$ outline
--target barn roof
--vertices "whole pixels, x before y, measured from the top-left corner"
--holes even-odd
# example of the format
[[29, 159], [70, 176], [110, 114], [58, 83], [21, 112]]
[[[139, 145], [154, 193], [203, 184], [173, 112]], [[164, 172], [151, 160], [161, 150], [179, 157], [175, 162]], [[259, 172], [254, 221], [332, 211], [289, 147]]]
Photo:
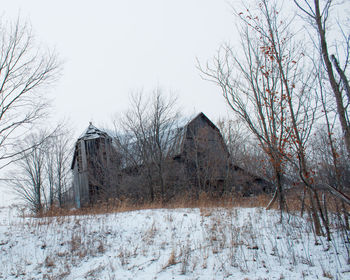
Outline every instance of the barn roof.
[[[220, 131], [212, 121], [202, 112], [199, 113], [199, 114], [194, 117], [194, 118], [187, 122], [187, 124], [182, 127], [178, 128], [177, 129], [173, 131], [173, 137], [170, 138], [169, 148], [173, 149], [173, 156], [175, 156], [179, 155], [183, 152], [184, 144], [185, 140], [187, 136], [188, 128], [191, 124], [201, 118], [211, 127], [218, 132], [218, 134], [222, 137]], [[222, 138], [222, 144], [227, 152], [227, 148]]]
[[[184, 143], [187, 136], [188, 128], [191, 124], [201, 118], [211, 127], [218, 132], [221, 137], [221, 134], [219, 130], [212, 121], [211, 121], [202, 111], [183, 126], [170, 130], [169, 134], [167, 135], [166, 140], [167, 144], [165, 148], [168, 155], [174, 157], [180, 155], [183, 151], [184, 147]], [[77, 140], [85, 140], [96, 139], [102, 137], [110, 137], [106, 132], [101, 130], [97, 128], [90, 122], [89, 126], [84, 132]], [[74, 164], [76, 157], [76, 152], [74, 152], [74, 155], [71, 168], [74, 169]], [[224, 143], [223, 139], [221, 139], [223, 146], [227, 152], [227, 148]]]
[[79, 141], [80, 139], [87, 140], [94, 139], [102, 137], [110, 137], [107, 133], [97, 128], [90, 122], [88, 127], [84, 132], [78, 139]]
[[[208, 118], [205, 114], [201, 112], [195, 116], [195, 117], [188, 121], [182, 126], [170, 129], [164, 132], [161, 140], [164, 145], [164, 154], [170, 157], [174, 157], [179, 156], [183, 153], [184, 149], [184, 145], [187, 135], [188, 131], [188, 127], [194, 122], [201, 118], [211, 127], [218, 132], [219, 136], [221, 134], [219, 130]], [[136, 146], [139, 140], [135, 140], [131, 142], [130, 148], [132, 149], [134, 145]], [[227, 150], [225, 145], [222, 140], [225, 150]]]
[[[90, 122], [88, 127], [80, 136], [77, 141], [78, 142], [81, 140], [90, 140], [100, 138], [105, 138], [110, 137], [107, 133], [97, 128]], [[73, 158], [71, 166], [71, 169], [74, 169], [75, 159], [76, 161], [76, 155], [77, 145], [75, 145], [75, 149], [74, 151]]]
[[200, 112], [200, 113], [186, 124], [186, 126], [187, 126], [196, 120], [200, 118], [204, 119], [212, 128], [218, 131], [219, 131], [219, 130], [213, 122], [202, 112]]

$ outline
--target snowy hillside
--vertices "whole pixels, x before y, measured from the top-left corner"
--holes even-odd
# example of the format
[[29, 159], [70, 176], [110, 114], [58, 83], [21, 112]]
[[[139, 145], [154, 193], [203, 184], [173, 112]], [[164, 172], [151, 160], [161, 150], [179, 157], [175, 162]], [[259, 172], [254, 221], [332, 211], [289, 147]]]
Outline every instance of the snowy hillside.
[[1, 208], [2, 216], [0, 220], [0, 279], [350, 279], [350, 267], [343, 239], [334, 232], [333, 241], [329, 243], [321, 238], [316, 246], [312, 230], [303, 218], [292, 216], [282, 225], [278, 223], [278, 213], [274, 211], [266, 211], [260, 208], [206, 209], [173, 209], [147, 210], [101, 215], [35, 219], [14, 217], [9, 208]]

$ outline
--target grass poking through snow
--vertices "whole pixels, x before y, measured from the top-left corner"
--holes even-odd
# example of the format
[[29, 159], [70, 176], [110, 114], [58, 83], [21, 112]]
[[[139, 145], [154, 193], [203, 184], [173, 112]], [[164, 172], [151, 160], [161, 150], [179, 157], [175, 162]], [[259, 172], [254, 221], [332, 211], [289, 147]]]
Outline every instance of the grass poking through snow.
[[291, 215], [287, 217], [284, 224], [279, 223], [279, 212], [272, 210], [267, 212], [262, 208], [201, 208], [189, 209], [155, 209], [96, 215], [71, 216], [36, 218], [12, 218], [8, 224], [2, 224], [0, 228], [0, 262], [2, 266], [0, 273], [0, 279], [190, 279], [350, 279], [350, 268], [346, 245], [337, 230], [333, 230], [333, 239], [330, 243], [323, 238], [318, 238], [316, 246], [312, 229], [306, 219]]

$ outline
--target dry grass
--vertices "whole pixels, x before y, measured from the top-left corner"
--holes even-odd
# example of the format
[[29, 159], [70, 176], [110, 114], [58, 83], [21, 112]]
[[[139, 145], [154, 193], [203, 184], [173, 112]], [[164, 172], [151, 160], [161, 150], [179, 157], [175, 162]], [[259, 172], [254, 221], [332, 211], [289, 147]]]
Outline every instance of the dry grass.
[[110, 213], [124, 212], [149, 209], [167, 209], [190, 208], [204, 208], [221, 207], [225, 208], [236, 207], [265, 207], [271, 199], [269, 195], [264, 194], [253, 197], [246, 197], [229, 195], [218, 198], [203, 193], [200, 194], [198, 199], [188, 199], [189, 195], [184, 195], [183, 197], [171, 200], [170, 202], [165, 203], [159, 202], [161, 201], [136, 203], [126, 199], [122, 201], [118, 200], [119, 201], [99, 202], [92, 206], [79, 209], [59, 208], [53, 208], [41, 214], [40, 217], [52, 217], [65, 216], [86, 215], [90, 215]]
[[[134, 275], [150, 270], [178, 275], [194, 276], [204, 270], [217, 273], [224, 279], [232, 277], [232, 271], [247, 276], [254, 270], [266, 274], [277, 265], [293, 270], [297, 265], [312, 269], [318, 266], [316, 254], [310, 255], [307, 250], [299, 250], [312, 247], [312, 229], [304, 219], [294, 215], [288, 217], [289, 221], [286, 225], [278, 223], [278, 215], [264, 215], [266, 211], [262, 208], [252, 209], [242, 209], [229, 206], [242, 205], [247, 207], [264, 206], [268, 196], [221, 200], [216, 200], [202, 195], [201, 200], [191, 205], [199, 209], [181, 209], [173, 211], [149, 211], [116, 215], [46, 217], [41, 219], [24, 219], [19, 232], [27, 231], [31, 240], [37, 240], [36, 253], [39, 257], [45, 252], [39, 260], [44, 273], [57, 279], [69, 278], [70, 273], [76, 273], [76, 268], [89, 261], [90, 265], [84, 272], [85, 279], [109, 279], [99, 277], [107, 270], [111, 279], [117, 279], [116, 274], [121, 272]], [[13, 273], [20, 278], [23, 273], [30, 273], [28, 253], [25, 261], [15, 258], [16, 262], [6, 264], [15, 268]], [[331, 279], [337, 275], [324, 260], [318, 275]], [[129, 227], [128, 220], [143, 214], [145, 223], [139, 223]], [[327, 248], [326, 243], [318, 249], [331, 257], [332, 247]], [[276, 277], [289, 279], [288, 269]], [[120, 212], [126, 209], [136, 210], [130, 207], [114, 208]], [[335, 241], [334, 246], [340, 253], [341, 244]], [[16, 226], [12, 226], [10, 233], [15, 230]], [[171, 206], [185, 207], [181, 204]], [[7, 247], [10, 253], [14, 249]]]
[[[223, 208], [242, 207], [246, 208], [257, 207], [266, 207], [269, 203], [272, 197], [272, 194], [263, 194], [247, 197], [232, 194], [220, 197], [214, 197], [205, 193], [200, 193], [197, 199], [193, 199], [193, 195], [185, 194], [181, 197], [175, 198], [168, 202], [164, 203], [160, 201], [148, 202], [135, 202], [129, 199], [117, 200], [111, 200], [107, 202], [99, 202], [92, 206], [79, 209], [59, 208], [53, 208], [39, 216], [42, 217], [51, 217], [85, 215], [91, 215], [132, 211], [150, 209], [167, 209], [190, 208], [195, 208], [206, 209], [219, 207]], [[296, 212], [301, 210], [302, 193], [303, 189], [293, 189], [285, 192], [288, 211]], [[328, 211], [333, 212], [337, 212], [339, 208], [340, 202], [330, 195], [326, 194]], [[270, 207], [273, 209], [279, 209], [278, 200]], [[204, 216], [210, 216], [210, 210], [202, 210]], [[306, 210], [309, 206], [309, 200], [305, 199], [305, 204]], [[346, 207], [346, 211], [350, 211], [350, 207]]]
[[177, 264], [178, 263], [176, 259], [176, 255], [174, 247], [173, 250], [171, 252], [169, 259], [167, 263], [163, 268], [164, 269], [168, 268], [169, 267]]

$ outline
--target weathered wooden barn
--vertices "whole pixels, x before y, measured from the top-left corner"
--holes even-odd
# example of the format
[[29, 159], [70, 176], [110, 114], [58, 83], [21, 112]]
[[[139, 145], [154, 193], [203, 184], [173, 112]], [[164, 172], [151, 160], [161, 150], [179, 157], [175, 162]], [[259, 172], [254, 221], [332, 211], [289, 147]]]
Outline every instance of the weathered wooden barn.
[[206, 191], [215, 189], [218, 191], [223, 191], [223, 184], [228, 176], [229, 168], [229, 153], [223, 138], [218, 128], [208, 119], [204, 113], [200, 113], [187, 123], [184, 127], [180, 128], [174, 140], [175, 145], [172, 158], [177, 168], [172, 170], [178, 171], [177, 179], [184, 178], [188, 181], [187, 184], [199, 191]]
[[[71, 167], [73, 171], [73, 187], [70, 193], [74, 198], [74, 205], [78, 208], [93, 204], [100, 199], [118, 198], [118, 196], [130, 197], [137, 200], [149, 197], [153, 200], [157, 193], [162, 192], [161, 196], [170, 199], [182, 193], [188, 193], [197, 197], [202, 191], [219, 196], [223, 194], [238, 191], [242, 194], [247, 195], [262, 192], [269, 192], [273, 186], [266, 181], [253, 175], [249, 174], [242, 169], [234, 165], [220, 131], [204, 114], [200, 113], [182, 127], [171, 130], [165, 146], [166, 158], [162, 164], [162, 170], [160, 175], [156, 162], [139, 162], [134, 160], [134, 165], [130, 166], [122, 164], [123, 153], [118, 153], [118, 147], [107, 133], [98, 129], [90, 123], [89, 127], [77, 141], [75, 147], [74, 155]], [[166, 186], [166, 194], [164, 194], [164, 186]]]
[[102, 187], [108, 185], [109, 176], [107, 176], [106, 172], [111, 164], [112, 144], [112, 138], [105, 132], [98, 129], [90, 123], [86, 130], [76, 142], [71, 168], [73, 172], [73, 189], [74, 203], [77, 208], [91, 204], [96, 200], [102, 191]]
[[[180, 195], [187, 194], [194, 198], [198, 197], [202, 192], [219, 197], [224, 194], [236, 192], [242, 195], [247, 196], [264, 192], [270, 192], [272, 188], [271, 184], [265, 180], [247, 172], [233, 163], [224, 140], [219, 130], [207, 117], [204, 113], [200, 113], [183, 126], [175, 129], [166, 134], [167, 144], [164, 152], [168, 157], [161, 163], [161, 167], [157, 166], [160, 162], [146, 163], [140, 163], [131, 167], [126, 169], [120, 181], [121, 193], [126, 196], [130, 193], [135, 195], [136, 199], [146, 197], [152, 198], [162, 196], [167, 200]], [[162, 190], [162, 183], [165, 190]], [[143, 185], [142, 187], [132, 187]]]
[[203, 192], [208, 192], [219, 196], [225, 193], [237, 193], [247, 196], [264, 192], [271, 192], [273, 188], [272, 184], [264, 179], [249, 173], [234, 164], [234, 159], [231, 158], [224, 140], [219, 129], [208, 118], [204, 113], [200, 113], [191, 120], [183, 127], [179, 129], [179, 134], [174, 138], [176, 143], [172, 157], [173, 161], [172, 174], [174, 180], [179, 184], [187, 188], [191, 188], [194, 193]]

